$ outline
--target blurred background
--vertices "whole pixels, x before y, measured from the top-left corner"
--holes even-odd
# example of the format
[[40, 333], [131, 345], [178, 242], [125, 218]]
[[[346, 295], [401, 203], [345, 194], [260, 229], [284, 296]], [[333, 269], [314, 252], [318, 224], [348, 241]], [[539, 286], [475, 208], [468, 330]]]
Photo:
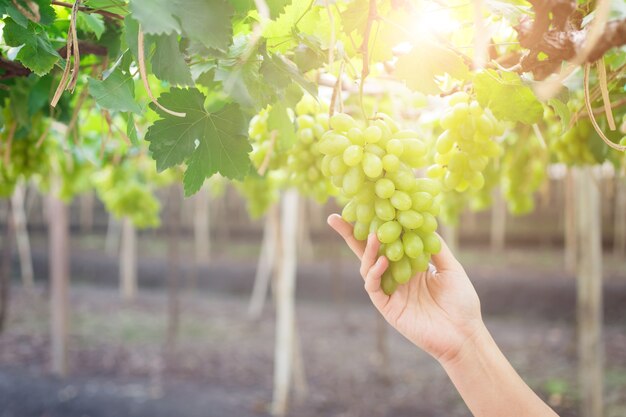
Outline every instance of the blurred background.
[[[2, 229], [2, 332], [0, 336], [0, 417], [172, 416], [269, 416], [273, 393], [276, 318], [271, 282], [278, 213], [275, 207], [263, 218], [251, 221], [238, 191], [226, 184], [206, 187], [193, 198], [183, 200], [178, 184], [155, 192], [162, 206], [161, 227], [137, 232], [129, 221], [118, 221], [108, 215], [94, 193], [81, 194], [69, 207], [69, 302], [66, 306], [67, 321], [54, 324], [50, 296], [50, 257], [63, 246], [51, 241], [48, 228], [49, 202], [33, 189], [20, 189], [13, 198], [14, 216], [9, 216], [8, 201], [0, 201], [0, 225]], [[298, 210], [297, 250], [298, 254], [295, 312], [296, 326], [289, 416], [466, 416], [470, 414], [439, 365], [380, 321], [363, 290], [356, 259], [325, 223], [327, 215], [340, 210], [332, 201], [323, 206], [301, 199]], [[499, 197], [485, 213], [463, 212], [457, 226], [442, 231], [466, 268], [480, 296], [486, 323], [499, 345], [523, 378], [562, 416], [576, 416], [581, 393], [578, 382], [575, 251], [571, 176], [556, 171], [537, 195], [535, 212], [524, 217], [511, 217]], [[619, 182], [609, 176], [599, 179], [603, 239], [604, 383], [605, 416], [626, 416], [626, 272], [625, 239]], [[59, 358], [50, 336], [67, 324], [66, 356]], [[21, 200], [23, 219], [17, 216]]]

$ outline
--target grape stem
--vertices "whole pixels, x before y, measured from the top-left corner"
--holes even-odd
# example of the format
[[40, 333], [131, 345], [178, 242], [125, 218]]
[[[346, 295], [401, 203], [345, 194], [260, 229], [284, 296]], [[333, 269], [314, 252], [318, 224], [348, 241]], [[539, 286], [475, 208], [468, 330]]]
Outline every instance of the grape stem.
[[376, 2], [376, 0], [369, 0], [369, 9], [363, 41], [360, 47], [360, 51], [362, 54], [362, 64], [361, 81], [359, 87], [359, 100], [361, 109], [364, 119], [368, 119], [363, 104], [363, 93], [365, 80], [369, 74], [369, 42], [373, 23], [378, 17]]
[[267, 152], [263, 161], [258, 170], [258, 175], [262, 176], [266, 173], [267, 169], [268, 169], [272, 154], [273, 154], [276, 142], [277, 134], [277, 130], [272, 130], [270, 134], [270, 143], [269, 148]]
[[583, 83], [585, 99], [585, 103], [590, 120], [594, 128], [603, 141], [610, 147], [617, 150], [622, 152], [626, 151], [626, 146], [623, 146], [616, 144], [606, 137], [596, 121], [591, 104], [589, 92], [589, 80], [590, 68], [591, 64], [586, 64], [584, 68], [584, 81]]
[[[86, 6], [79, 6], [79, 10], [86, 13], [92, 13], [99, 14], [106, 18], [122, 20], [125, 18], [122, 15], [107, 11], [106, 10], [96, 9]], [[69, 8], [73, 7], [73, 4], [61, 1], [52, 0], [50, 4], [54, 5]]]
[[614, 131], [616, 128], [615, 122], [612, 111], [607, 83], [607, 78], [606, 69], [603, 57], [601, 57], [596, 63], [599, 85], [602, 96], [604, 109], [605, 111], [607, 120], [610, 130]]
[[13, 138], [17, 127], [17, 122], [14, 121], [11, 125], [6, 140], [6, 146], [4, 156], [4, 162], [5, 166], [8, 166], [10, 162], [11, 150]]
[[[344, 67], [344, 61], [342, 61], [340, 66], [339, 73], [335, 82], [333, 89], [330, 103], [329, 108], [329, 117], [332, 117], [334, 113], [337, 97], [341, 95], [342, 85], [342, 78]], [[340, 100], [340, 112], [343, 112], [343, 107], [341, 97]]]

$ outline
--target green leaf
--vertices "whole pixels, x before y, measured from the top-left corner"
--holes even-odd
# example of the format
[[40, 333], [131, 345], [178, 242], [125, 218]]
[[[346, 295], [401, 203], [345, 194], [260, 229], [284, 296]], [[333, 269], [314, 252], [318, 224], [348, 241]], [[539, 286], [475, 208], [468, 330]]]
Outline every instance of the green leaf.
[[441, 76], [445, 73], [455, 78], [462, 80], [469, 76], [469, 70], [462, 58], [450, 50], [430, 41], [423, 40], [413, 46], [411, 52], [398, 58], [395, 73], [396, 77], [405, 81], [408, 87], [413, 90], [428, 94], [437, 94], [441, 92], [440, 88], [436, 82], [436, 77]]
[[265, 56], [265, 59], [260, 69], [265, 81], [280, 89], [284, 90], [292, 81], [297, 83], [306, 91], [313, 96], [317, 96], [317, 90], [316, 85], [305, 78], [300, 72], [296, 65], [281, 54], [275, 54], [273, 55]]
[[127, 124], [126, 133], [130, 140], [133, 145], [138, 145], [138, 136], [137, 131], [134, 120], [134, 114], [131, 112], [122, 113], [122, 117], [123, 117]]
[[503, 72], [499, 73], [494, 70], [486, 70], [476, 75], [474, 82], [474, 88], [478, 100], [482, 106], [486, 106], [490, 108], [496, 118], [502, 120], [532, 124], [537, 122], [543, 117], [543, 107], [531, 89], [527, 86], [523, 84], [521, 79], [517, 73]]
[[107, 11], [125, 16], [128, 12], [127, 7], [127, 2], [124, 0], [87, 0], [83, 3], [87, 6], [94, 9], [99, 9]]
[[562, 126], [561, 133], [565, 133], [569, 129], [569, 125], [571, 120], [571, 112], [567, 104], [558, 99], [554, 98], [548, 101], [548, 105], [552, 107], [554, 111], [559, 118]]
[[93, 33], [99, 40], [105, 30], [104, 18], [100, 15], [81, 12], [79, 11], [77, 15], [77, 24], [78, 28], [86, 32]]
[[158, 34], [185, 33], [190, 39], [197, 40], [207, 48], [226, 49], [232, 38], [232, 27], [231, 18], [234, 13], [233, 7], [225, 0], [132, 0], [130, 4], [133, 17], [140, 22], [145, 33], [150, 34]]
[[151, 37], [155, 44], [155, 49], [151, 61], [152, 71], [156, 77], [169, 83], [175, 85], [193, 85], [193, 82], [190, 70], [186, 63], [183, 55], [180, 51], [178, 40], [178, 36], [174, 33], [169, 35], [160, 35]]
[[369, 13], [369, 1], [360, 1], [356, 0], [351, 2], [345, 10], [341, 14], [341, 21], [344, 32], [349, 35], [355, 32], [361, 36], [365, 32]]
[[99, 106], [110, 110], [124, 112], [129, 111], [137, 113], [141, 113], [141, 108], [134, 98], [134, 84], [132, 76], [123, 74], [119, 69], [115, 69], [106, 79], [101, 81], [93, 78], [88, 78], [89, 93], [95, 100]]
[[46, 33], [43, 28], [31, 23], [25, 28], [17, 24], [11, 19], [7, 17], [3, 31], [3, 35], [6, 45], [14, 47], [21, 47], [15, 58], [36, 74], [42, 76], [48, 73], [54, 66], [56, 62], [61, 58], [50, 42]]
[[[43, 25], [50, 25], [55, 21], [56, 13], [49, 0], [30, 0], [36, 4], [34, 6], [23, 0], [17, 0], [18, 5], [25, 10], [30, 10], [32, 14], [36, 15], [40, 18], [36, 23]], [[0, 10], [5, 9], [3, 12], [9, 15], [16, 23], [25, 28], [29, 27], [28, 26], [29, 19], [9, 1], [0, 2]], [[37, 8], [36, 12], [32, 9]]]
[[231, 18], [234, 13], [233, 7], [225, 0], [174, 0], [175, 8], [174, 15], [178, 18], [181, 23], [182, 30], [186, 33], [188, 37], [198, 41], [208, 48], [225, 50], [231, 42], [232, 38], [232, 27]]
[[273, 104], [269, 112], [267, 122], [269, 131], [277, 131], [278, 135], [278, 149], [282, 151], [289, 149], [294, 145], [297, 139], [294, 124], [288, 113], [287, 108], [283, 102], [278, 102]]
[[205, 179], [218, 172], [222, 175], [232, 179], [242, 179], [248, 174], [251, 165], [248, 157], [251, 147], [246, 137], [247, 124], [242, 112], [236, 104], [228, 104], [215, 111], [208, 112], [204, 106], [205, 97], [199, 90], [172, 88], [169, 92], [161, 95], [159, 102], [168, 109], [186, 113], [184, 118], [173, 116], [152, 105], [150, 106], [162, 117], [149, 127], [145, 139], [150, 142], [150, 149], [160, 171], [186, 161], [188, 166], [183, 181], [186, 195], [190, 195], [199, 190]]
[[132, 13], [132, 17], [141, 23], [143, 31], [148, 34], [167, 34], [175, 32], [180, 33], [181, 28], [179, 22], [172, 13], [177, 6], [173, 0], [130, 0], [130, 8]]

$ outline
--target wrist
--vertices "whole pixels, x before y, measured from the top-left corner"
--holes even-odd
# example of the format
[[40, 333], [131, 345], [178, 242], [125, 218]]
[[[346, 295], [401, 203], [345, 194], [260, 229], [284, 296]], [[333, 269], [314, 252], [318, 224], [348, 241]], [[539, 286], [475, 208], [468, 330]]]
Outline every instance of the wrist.
[[494, 342], [488, 330], [481, 320], [470, 328], [462, 332], [459, 342], [455, 348], [449, 350], [437, 358], [440, 364], [446, 369], [450, 369], [456, 367], [482, 352], [487, 351]]

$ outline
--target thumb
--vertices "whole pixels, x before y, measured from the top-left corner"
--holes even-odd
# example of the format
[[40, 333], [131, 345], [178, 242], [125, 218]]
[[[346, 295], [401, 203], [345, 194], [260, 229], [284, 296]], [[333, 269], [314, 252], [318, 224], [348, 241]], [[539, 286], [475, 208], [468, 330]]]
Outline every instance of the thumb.
[[441, 244], [441, 250], [436, 254], [432, 254], [431, 261], [433, 265], [438, 272], [451, 271], [463, 271], [463, 267], [460, 263], [455, 257], [445, 242], [438, 233], [437, 236], [440, 240]]

